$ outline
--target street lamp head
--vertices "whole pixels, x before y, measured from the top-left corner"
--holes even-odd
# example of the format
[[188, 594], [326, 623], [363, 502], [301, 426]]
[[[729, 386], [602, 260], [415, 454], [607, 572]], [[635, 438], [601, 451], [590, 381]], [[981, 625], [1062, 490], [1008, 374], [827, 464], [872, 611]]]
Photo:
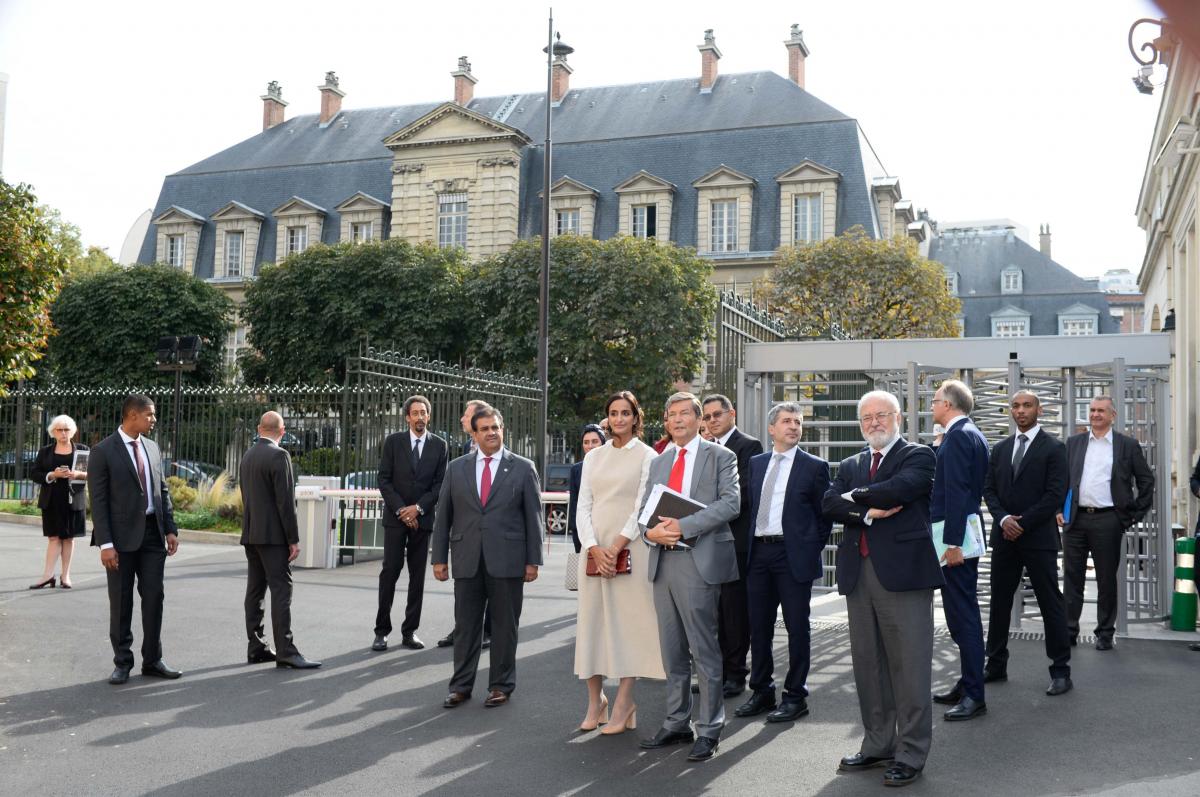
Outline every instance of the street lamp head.
[[[574, 49], [561, 40], [561, 33], [558, 33], [552, 49], [552, 55], [556, 58], [564, 58], [575, 51]], [[543, 48], [543, 52], [550, 53], [552, 48]]]

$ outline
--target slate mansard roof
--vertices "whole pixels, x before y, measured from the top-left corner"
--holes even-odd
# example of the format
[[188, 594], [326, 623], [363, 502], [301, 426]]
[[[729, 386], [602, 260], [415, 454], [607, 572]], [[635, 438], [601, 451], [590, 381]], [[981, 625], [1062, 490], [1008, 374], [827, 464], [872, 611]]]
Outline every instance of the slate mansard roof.
[[[1058, 335], [1058, 314], [1081, 304], [1098, 313], [1097, 332], [1101, 334], [1119, 333], [1119, 322], [1111, 316], [1106, 296], [1090, 283], [1069, 270], [1010, 232], [987, 229], [945, 230], [931, 241], [929, 258], [942, 263], [946, 271], [958, 273], [958, 296], [961, 300], [965, 337], [991, 337], [991, 316], [1010, 306], [1030, 313], [1030, 335]], [[1001, 289], [1002, 273], [1011, 266], [1022, 270], [1022, 292], [1004, 294]]]
[[[719, 76], [711, 93], [700, 94], [696, 78], [571, 90], [552, 112], [554, 148], [552, 181], [566, 175], [599, 190], [595, 236], [604, 239], [617, 234], [617, 196], [611, 189], [642, 169], [676, 185], [670, 239], [688, 246], [696, 243], [696, 194], [690, 183], [723, 164], [756, 179], [750, 251], [771, 251], [779, 247], [779, 187], [774, 177], [807, 159], [840, 173], [836, 233], [860, 224], [872, 234], [876, 225], [856, 122], [788, 80], [769, 71]], [[154, 212], [155, 218], [173, 204], [208, 217], [232, 200], [256, 208], [275, 208], [294, 195], [327, 209], [321, 240], [329, 244], [338, 241], [340, 221], [337, 205], [358, 191], [385, 199], [391, 196], [391, 153], [381, 141], [444, 103], [436, 102], [393, 107], [341, 111], [328, 125], [320, 126], [316, 115], [297, 116], [165, 178]], [[519, 235], [529, 238], [539, 233], [544, 94], [535, 93], [473, 99], [467, 108], [522, 130], [536, 142], [522, 152]], [[195, 273], [202, 278], [212, 276], [215, 234], [211, 218], [202, 232]], [[275, 261], [276, 221], [269, 214], [264, 222], [256, 262]], [[156, 228], [151, 224], [138, 260], [147, 263], [155, 258]]]

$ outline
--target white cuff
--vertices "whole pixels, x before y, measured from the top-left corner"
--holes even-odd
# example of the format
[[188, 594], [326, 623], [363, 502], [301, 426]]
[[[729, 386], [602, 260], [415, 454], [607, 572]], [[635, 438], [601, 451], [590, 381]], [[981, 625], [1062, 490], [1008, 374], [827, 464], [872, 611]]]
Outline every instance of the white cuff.
[[53, 473], [54, 472], [48, 472], [45, 478], [45, 483], [49, 485], [52, 481], [51, 477]]
[[868, 515], [864, 517], [862, 522], [867, 526], [872, 526], [874, 518]]
[[102, 551], [105, 550], [110, 549], [114, 547], [114, 543], [107, 543], [101, 545], [100, 548]]

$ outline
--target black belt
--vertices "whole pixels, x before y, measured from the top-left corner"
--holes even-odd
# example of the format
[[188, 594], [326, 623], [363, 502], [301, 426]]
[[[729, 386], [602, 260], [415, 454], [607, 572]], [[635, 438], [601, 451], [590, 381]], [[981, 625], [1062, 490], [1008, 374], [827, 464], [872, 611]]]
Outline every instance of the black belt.
[[1115, 511], [1115, 507], [1088, 507], [1080, 506], [1079, 509], [1084, 512], [1091, 514], [1099, 513], [1103, 513]]
[[689, 552], [693, 549], [690, 547], [664, 546], [660, 546], [660, 550], [666, 552]]
[[770, 535], [755, 536], [754, 539], [755, 543], [779, 544], [784, 542], [784, 534], [774, 534]]

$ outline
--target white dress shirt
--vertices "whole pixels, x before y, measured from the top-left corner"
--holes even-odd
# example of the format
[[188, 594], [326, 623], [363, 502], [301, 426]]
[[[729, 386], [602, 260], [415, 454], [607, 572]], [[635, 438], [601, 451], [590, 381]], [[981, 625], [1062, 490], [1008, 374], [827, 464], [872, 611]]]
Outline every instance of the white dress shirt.
[[[483, 470], [485, 466], [484, 460], [486, 456], [482, 450], [478, 448], [476, 458], [476, 479], [477, 495], [482, 495], [482, 486]], [[502, 445], [494, 454], [490, 455], [492, 461], [487, 464], [491, 473], [490, 483], [494, 485], [496, 478], [498, 466], [505, 450]]]
[[1027, 441], [1025, 449], [1026, 456], [1037, 435], [1041, 430], [1040, 424], [1035, 424], [1032, 428], [1027, 431], [1023, 432], [1018, 431], [1014, 437], [1014, 445], [1012, 455], [1012, 461], [1015, 461], [1016, 455], [1020, 447], [1019, 436], [1023, 434], [1027, 437]]
[[[701, 438], [697, 433], [683, 448], [687, 451], [684, 460], [684, 467], [682, 488], [679, 492], [686, 497], [690, 498], [690, 491], [692, 480], [693, 469]], [[673, 444], [668, 450], [672, 452], [672, 469], [678, 457], [679, 448]]]
[[423, 446], [427, 441], [428, 431], [419, 436], [415, 434], [410, 429], [410, 447], [412, 451], [417, 451], [418, 459], [423, 452]]
[[1088, 437], [1078, 499], [1079, 507], [1108, 508], [1114, 505], [1111, 488], [1114, 443], [1111, 427], [1103, 437], [1098, 438], [1090, 431]]
[[737, 428], [735, 424], [724, 435], [715, 439], [723, 446], [727, 446], [729, 439], [736, 430]]
[[146, 448], [140, 436], [136, 438], [131, 437], [124, 432], [123, 428], [119, 427], [118, 432], [123, 442], [126, 454], [134, 465], [134, 471], [137, 472], [137, 464], [131, 444], [136, 440], [145, 476], [143, 487], [144, 492], [147, 499], [146, 514], [151, 515], [154, 511], [151, 468]]
[[[769, 477], [771, 468], [778, 468], [773, 491], [771, 496], [761, 495], [760, 501], [769, 501], [770, 508], [766, 529], [758, 529], [757, 524], [757, 517], [753, 519], [755, 526], [754, 536], [758, 537], [771, 536], [778, 536], [783, 534], [782, 519], [788, 481], [796, 453], [797, 447], [793, 447], [783, 452], [771, 451], [772, 460], [768, 464], [768, 470], [764, 475], [764, 484]], [[776, 464], [775, 457], [782, 457]]]

